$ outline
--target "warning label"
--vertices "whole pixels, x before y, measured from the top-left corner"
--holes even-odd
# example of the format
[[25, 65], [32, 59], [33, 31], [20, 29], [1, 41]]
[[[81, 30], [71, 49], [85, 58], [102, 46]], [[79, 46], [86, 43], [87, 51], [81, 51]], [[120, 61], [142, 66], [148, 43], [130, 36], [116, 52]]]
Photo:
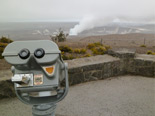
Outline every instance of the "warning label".
[[42, 85], [43, 83], [43, 75], [41, 74], [37, 74], [39, 75], [34, 75], [34, 85]]

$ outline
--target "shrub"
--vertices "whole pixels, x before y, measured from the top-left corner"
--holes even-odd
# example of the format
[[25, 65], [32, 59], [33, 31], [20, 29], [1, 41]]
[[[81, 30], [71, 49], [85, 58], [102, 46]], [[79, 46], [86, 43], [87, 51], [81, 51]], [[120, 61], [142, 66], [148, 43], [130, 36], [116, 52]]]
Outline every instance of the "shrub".
[[96, 47], [102, 46], [103, 45], [99, 42], [95, 42], [97, 43], [91, 43], [87, 45], [88, 50], [89, 49], [92, 49]]
[[85, 54], [87, 50], [83, 48], [82, 48], [80, 52], [82, 53], [80, 54]]
[[76, 50], [75, 48], [73, 52], [79, 54], [85, 54], [87, 50], [83, 48], [81, 49], [77, 48]]
[[90, 49], [94, 48], [96, 46], [92, 43], [91, 43], [87, 45], [87, 48]]
[[0, 42], [5, 43], [9, 43], [14, 42], [12, 40], [6, 37], [1, 36], [3, 37], [0, 38]]
[[107, 51], [105, 47], [101, 46], [100, 47], [94, 48], [92, 50], [93, 54], [96, 55], [102, 55], [106, 52], [104, 51]]
[[4, 48], [2, 47], [0, 47], [0, 59], [4, 58], [3, 57], [2, 54], [4, 50]]
[[3, 57], [0, 53], [0, 59], [3, 59]]
[[66, 55], [63, 55], [61, 54], [63, 60], [67, 60], [67, 59]]
[[152, 54], [152, 51], [149, 50], [148, 52], [147, 50], [147, 54]]
[[0, 47], [5, 48], [8, 44], [9, 43], [0, 43]]
[[90, 57], [92, 55], [88, 54], [86, 54], [82, 57]]
[[72, 53], [72, 49], [68, 46], [66, 45], [65, 46], [61, 46], [58, 48], [62, 51], [60, 52], [67, 52]]
[[103, 45], [99, 42], [95, 42], [97, 43], [94, 43], [95, 47], [101, 46]]
[[2, 54], [5, 48], [9, 43], [14, 42], [10, 39], [2, 36], [0, 39], [0, 58], [1, 60], [3, 58]]
[[147, 54], [150, 55], [155, 55], [155, 52], [153, 52], [149, 50], [148, 52], [147, 50]]
[[71, 55], [71, 54], [69, 55], [68, 56], [69, 61], [70, 60], [74, 59], [76, 58]]
[[5, 48], [0, 47], [0, 53], [2, 53], [4, 49]]
[[70, 54], [71, 55], [62, 55], [63, 60], [71, 60], [75, 58]]
[[64, 52], [64, 51], [62, 51], [61, 53], [63, 56]]
[[66, 45], [62, 46], [59, 47], [61, 51], [62, 57], [64, 60], [69, 60], [77, 58], [90, 57], [92, 55], [102, 55], [106, 53], [108, 49], [112, 48], [111, 47], [107, 45], [102, 45], [101, 43], [97, 42], [95, 43], [91, 43], [87, 45], [87, 48], [89, 49], [81, 48], [77, 48], [73, 49]]
[[67, 37], [69, 34], [65, 34], [63, 30], [60, 28], [55, 36], [50, 36], [52, 41], [57, 42], [62, 42], [66, 41]]
[[103, 46], [107, 49], [105, 50], [111, 49], [111, 47], [107, 45]]
[[76, 53], [80, 53], [80, 49], [77, 48], [76, 50], [75, 48], [73, 52]]
[[144, 45], [140, 45], [140, 47], [146, 47], [146, 45], [142, 44]]

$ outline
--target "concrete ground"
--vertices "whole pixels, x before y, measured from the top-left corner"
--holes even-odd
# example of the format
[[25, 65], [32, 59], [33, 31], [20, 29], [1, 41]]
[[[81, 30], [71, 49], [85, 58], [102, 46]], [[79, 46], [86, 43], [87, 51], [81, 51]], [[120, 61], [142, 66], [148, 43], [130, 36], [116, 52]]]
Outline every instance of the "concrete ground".
[[[71, 86], [68, 94], [64, 100], [59, 103], [58, 103], [56, 111], [57, 116], [155, 116], [155, 79], [153, 78], [149, 78], [138, 76], [130, 76], [126, 75], [128, 76], [124, 76], [109, 78], [110, 79], [96, 81], [80, 84], [75, 86]], [[0, 116], [31, 116], [31, 106], [26, 105], [22, 103], [16, 98], [11, 98], [13, 99], [6, 99], [0, 100]]]

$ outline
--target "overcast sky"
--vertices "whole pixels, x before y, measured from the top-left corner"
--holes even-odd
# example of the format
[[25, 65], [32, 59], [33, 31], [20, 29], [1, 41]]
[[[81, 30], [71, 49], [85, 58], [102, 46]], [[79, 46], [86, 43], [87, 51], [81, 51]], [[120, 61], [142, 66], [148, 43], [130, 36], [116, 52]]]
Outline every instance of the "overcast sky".
[[79, 21], [83, 19], [85, 17], [90, 16], [104, 18], [112, 18], [116, 20], [123, 19], [121, 20], [143, 21], [150, 22], [154, 22], [155, 20], [155, 0], [0, 0], [0, 22], [15, 21], [67, 21]]

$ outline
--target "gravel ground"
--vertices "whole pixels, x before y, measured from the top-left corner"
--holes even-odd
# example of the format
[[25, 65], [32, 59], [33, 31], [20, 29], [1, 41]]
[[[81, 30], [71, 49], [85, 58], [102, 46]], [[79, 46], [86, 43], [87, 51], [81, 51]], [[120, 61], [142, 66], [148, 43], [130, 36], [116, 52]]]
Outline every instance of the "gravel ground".
[[[109, 78], [109, 79], [90, 82], [70, 87], [69, 93], [68, 94], [64, 100], [59, 103], [58, 103], [56, 111], [57, 116], [155, 116], [155, 79], [153, 78], [149, 78], [138, 76], [130, 76], [126, 75], [128, 76], [124, 76]], [[16, 98], [12, 98], [10, 99], [6, 99], [0, 100], [0, 116], [31, 116], [31, 106], [26, 105], [22, 103]]]

